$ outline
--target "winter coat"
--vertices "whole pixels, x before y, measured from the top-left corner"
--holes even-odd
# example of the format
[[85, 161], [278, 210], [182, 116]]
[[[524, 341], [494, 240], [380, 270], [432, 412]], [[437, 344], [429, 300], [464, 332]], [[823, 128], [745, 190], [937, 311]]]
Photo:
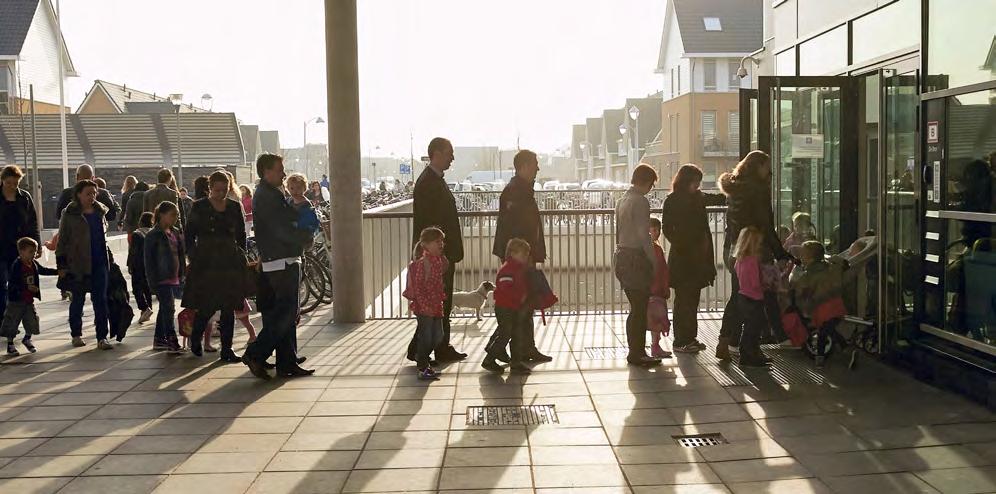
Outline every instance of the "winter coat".
[[[105, 206], [106, 210], [104, 214], [107, 221], [114, 221], [118, 216], [121, 211], [121, 208], [111, 195], [107, 189], [98, 188], [96, 202]], [[57, 203], [56, 210], [56, 218], [60, 219], [65, 209], [70, 203], [74, 201], [74, 187], [70, 187], [63, 190]]]
[[[463, 261], [464, 254], [461, 228], [454, 196], [448, 187], [443, 177], [427, 166], [417, 180], [414, 191], [413, 214], [413, 236], [412, 246], [417, 245], [421, 231], [425, 228], [433, 226], [439, 227], [445, 234], [444, 256], [453, 264]], [[257, 217], [260, 211], [256, 207]]]
[[144, 196], [147, 191], [132, 191], [124, 211], [124, 217], [123, 226], [128, 233], [133, 233], [139, 226], [140, 218], [144, 211]]
[[[40, 244], [40, 238], [37, 223], [37, 217], [32, 198], [28, 192], [17, 188], [14, 204], [8, 209], [7, 203], [0, 207], [0, 212], [4, 213], [0, 218], [0, 261], [11, 261], [18, 258], [16, 243], [21, 237], [30, 237]], [[0, 196], [0, 201], [7, 201]]]
[[144, 261], [146, 278], [151, 289], [155, 290], [159, 284], [175, 277], [179, 280], [181, 286], [183, 285], [186, 266], [186, 259], [183, 235], [174, 225], [172, 232], [177, 240], [177, 256], [175, 260], [171, 252], [170, 241], [165, 232], [157, 226], [147, 233], [144, 244]]
[[226, 199], [225, 210], [221, 212], [215, 210], [208, 199], [201, 199], [194, 202], [184, 235], [186, 251], [190, 261], [190, 269], [181, 305], [186, 308], [212, 313], [217, 310], [232, 311], [242, 308], [246, 296], [244, 280], [247, 266], [246, 247], [246, 233], [241, 204], [231, 199]]
[[833, 256], [828, 259], [815, 261], [808, 266], [799, 266], [795, 267], [790, 277], [790, 287], [793, 303], [804, 316], [820, 320], [811, 321], [817, 326], [822, 325], [823, 320], [834, 317], [843, 317], [846, 313], [828, 311], [828, 308], [841, 307], [843, 273], [847, 268], [847, 262], [838, 256]]
[[[20, 259], [15, 259], [9, 267], [8, 286], [8, 301], [13, 302], [22, 302], [23, 292], [28, 289], [29, 285], [23, 274], [24, 265]], [[57, 270], [40, 265], [37, 261], [31, 261], [34, 265], [34, 276], [33, 285], [39, 289], [33, 294], [33, 298], [41, 300], [39, 276], [54, 276], [58, 274]]]
[[265, 262], [288, 258], [301, 257], [305, 247], [313, 240], [313, 233], [297, 227], [299, 213], [289, 202], [281, 191], [264, 180], [261, 180], [253, 195], [254, 224], [255, 240], [260, 253], [260, 260]]
[[[80, 206], [79, 202], [73, 200], [64, 210], [60, 219], [56, 255], [58, 269], [65, 272], [70, 283], [85, 283], [80, 288], [86, 288], [85, 282], [92, 272], [92, 264], [90, 228]], [[96, 200], [93, 205], [94, 210], [100, 212], [104, 231], [107, 232], [107, 207]], [[108, 250], [107, 260], [111, 258]]]
[[409, 265], [408, 281], [403, 295], [410, 300], [410, 309], [412, 313], [422, 316], [443, 317], [446, 294], [443, 280], [444, 274], [448, 268], [448, 260], [443, 256], [434, 256], [425, 254], [420, 258], [412, 261]]
[[675, 288], [701, 289], [712, 284], [717, 274], [713, 246], [713, 233], [710, 229], [706, 207], [723, 205], [727, 199], [721, 194], [709, 194], [699, 191], [692, 193], [674, 191], [667, 196], [662, 206], [662, 233], [670, 243], [668, 264], [670, 269], [670, 285]]
[[514, 238], [519, 238], [529, 243], [530, 247], [530, 255], [533, 262], [544, 262], [546, 258], [546, 252], [543, 228], [539, 210], [534, 195], [533, 184], [516, 175], [509, 182], [500, 195], [498, 216], [492, 253], [501, 259], [505, 259], [505, 252], [508, 241]]
[[514, 259], [508, 258], [500, 268], [496, 277], [494, 297], [495, 307], [514, 310], [523, 309], [529, 292], [528, 273], [528, 266], [520, 263]]
[[786, 259], [790, 257], [783, 247], [774, 228], [774, 216], [772, 208], [772, 202], [769, 184], [756, 180], [735, 177], [732, 173], [725, 173], [720, 178], [720, 188], [727, 197], [728, 210], [727, 208], [725, 245], [729, 247], [734, 245], [742, 229], [751, 226], [757, 228], [762, 234], [764, 238], [764, 246], [775, 259]]

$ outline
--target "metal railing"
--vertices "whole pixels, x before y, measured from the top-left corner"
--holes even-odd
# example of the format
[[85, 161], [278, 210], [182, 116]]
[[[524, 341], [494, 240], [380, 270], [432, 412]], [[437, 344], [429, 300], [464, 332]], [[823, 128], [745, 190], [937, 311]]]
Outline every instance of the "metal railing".
[[[590, 190], [549, 190], [535, 191], [534, 195], [541, 210], [549, 210], [614, 209], [615, 205], [627, 189], [606, 189], [600, 190], [592, 189]], [[461, 191], [453, 192], [456, 202], [458, 211], [498, 211], [500, 191]], [[670, 189], [658, 188], [651, 191], [647, 196], [653, 209], [660, 209]]]
[[[542, 210], [540, 214], [544, 230], [547, 256], [543, 269], [560, 301], [550, 312], [559, 315], [582, 314], [611, 314], [628, 312], [628, 303], [613, 274], [612, 257], [615, 245], [615, 215], [613, 209], [598, 208], [594, 209]], [[413, 218], [411, 211], [364, 212], [363, 219], [364, 250], [363, 255], [364, 288], [368, 319], [395, 319], [411, 317], [407, 301], [403, 296], [407, 265], [410, 259], [413, 234]], [[478, 211], [460, 212], [465, 258], [456, 265], [454, 285], [456, 291], [473, 291], [484, 281], [493, 281], [501, 263], [492, 253], [497, 211]], [[729, 296], [730, 280], [722, 261], [725, 219], [725, 208], [709, 208], [709, 223], [718, 274], [715, 285], [705, 288], [700, 303], [700, 310], [711, 311], [722, 310]], [[454, 316], [473, 315], [473, 311], [454, 309]], [[494, 310], [489, 301], [483, 313], [490, 315]]]

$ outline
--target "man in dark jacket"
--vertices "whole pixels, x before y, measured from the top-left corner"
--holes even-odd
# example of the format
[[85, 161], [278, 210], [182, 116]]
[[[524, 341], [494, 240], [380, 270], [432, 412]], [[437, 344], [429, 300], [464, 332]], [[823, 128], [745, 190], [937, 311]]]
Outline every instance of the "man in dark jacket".
[[276, 368], [279, 375], [287, 377], [310, 375], [315, 371], [300, 368], [295, 346], [297, 317], [299, 309], [300, 259], [305, 247], [313, 238], [312, 232], [297, 227], [298, 212], [287, 200], [282, 190], [285, 176], [282, 157], [264, 152], [257, 160], [256, 167], [261, 180], [253, 195], [255, 240], [259, 249], [262, 273], [257, 299], [262, 317], [263, 324], [256, 341], [248, 346], [243, 356], [243, 361], [254, 375], [263, 379], [270, 379], [264, 364], [271, 353], [276, 352]]
[[450, 343], [450, 315], [452, 311], [452, 300], [455, 266], [464, 257], [461, 229], [454, 197], [444, 179], [444, 172], [451, 166], [454, 156], [452, 144], [446, 138], [436, 137], [428, 144], [428, 154], [430, 161], [416, 182], [414, 192], [413, 217], [413, 245], [417, 243], [421, 232], [425, 227], [438, 226], [445, 234], [444, 254], [450, 263], [443, 279], [446, 296], [444, 304], [443, 335], [442, 342], [434, 351], [436, 361], [464, 360], [468, 355], [457, 351]]
[[183, 230], [186, 220], [186, 214], [182, 205], [181, 197], [178, 191], [171, 188], [174, 178], [171, 170], [167, 168], [162, 168], [157, 175], [157, 184], [153, 187], [143, 194], [143, 208], [145, 212], [154, 212], [155, 208], [162, 202], [167, 201], [171, 202], [177, 205], [179, 209], [180, 215], [178, 227]]
[[[533, 186], [539, 169], [538, 158], [535, 152], [527, 150], [521, 150], [514, 156], [513, 163], [516, 172], [500, 195], [498, 217], [492, 253], [504, 262], [504, 258], [508, 241], [515, 238], [524, 239], [530, 246], [530, 258], [533, 263], [542, 263], [546, 260], [545, 240], [538, 206], [535, 199]], [[526, 341], [523, 347], [524, 359], [540, 362], [550, 362], [552, 358], [541, 353], [535, 345], [533, 318], [529, 317], [523, 332]]]
[[[102, 188], [98, 188], [96, 201], [106, 206], [107, 211], [104, 218], [109, 222], [113, 222], [117, 217], [121, 210], [121, 208], [111, 195], [107, 189]], [[63, 190], [57, 203], [56, 212], [56, 218], [60, 220], [63, 211], [73, 199], [74, 187], [70, 187]], [[77, 167], [76, 176], [77, 183], [83, 180], [94, 180], [94, 171], [91, 165], [87, 164], [82, 164]]]

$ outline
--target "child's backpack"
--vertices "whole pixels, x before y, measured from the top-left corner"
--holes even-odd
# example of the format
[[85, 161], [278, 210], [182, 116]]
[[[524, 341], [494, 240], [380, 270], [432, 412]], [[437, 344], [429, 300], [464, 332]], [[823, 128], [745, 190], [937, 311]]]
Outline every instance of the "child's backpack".
[[546, 325], [545, 313], [545, 309], [550, 308], [560, 300], [554, 293], [545, 275], [541, 270], [535, 269], [529, 269], [526, 274], [527, 278], [528, 290], [526, 304], [534, 310], [540, 310], [542, 323]]

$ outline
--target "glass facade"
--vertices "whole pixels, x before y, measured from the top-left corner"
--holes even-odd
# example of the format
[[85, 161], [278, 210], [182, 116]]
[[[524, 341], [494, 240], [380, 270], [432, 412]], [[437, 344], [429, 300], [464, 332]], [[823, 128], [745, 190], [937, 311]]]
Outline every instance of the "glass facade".
[[852, 24], [852, 59], [854, 63], [859, 63], [906, 48], [917, 46], [920, 42], [921, 0], [901, 0], [854, 20]]
[[799, 75], [821, 75], [839, 72], [848, 66], [848, 37], [847, 26], [840, 26], [799, 45]]
[[792, 48], [779, 53], [775, 56], [775, 75], [784, 76], [791, 76], [796, 74], [796, 69], [795, 48]]
[[928, 7], [927, 69], [928, 77], [927, 85], [933, 89], [952, 88], [982, 82], [996, 80], [996, 0], [929, 0]]

